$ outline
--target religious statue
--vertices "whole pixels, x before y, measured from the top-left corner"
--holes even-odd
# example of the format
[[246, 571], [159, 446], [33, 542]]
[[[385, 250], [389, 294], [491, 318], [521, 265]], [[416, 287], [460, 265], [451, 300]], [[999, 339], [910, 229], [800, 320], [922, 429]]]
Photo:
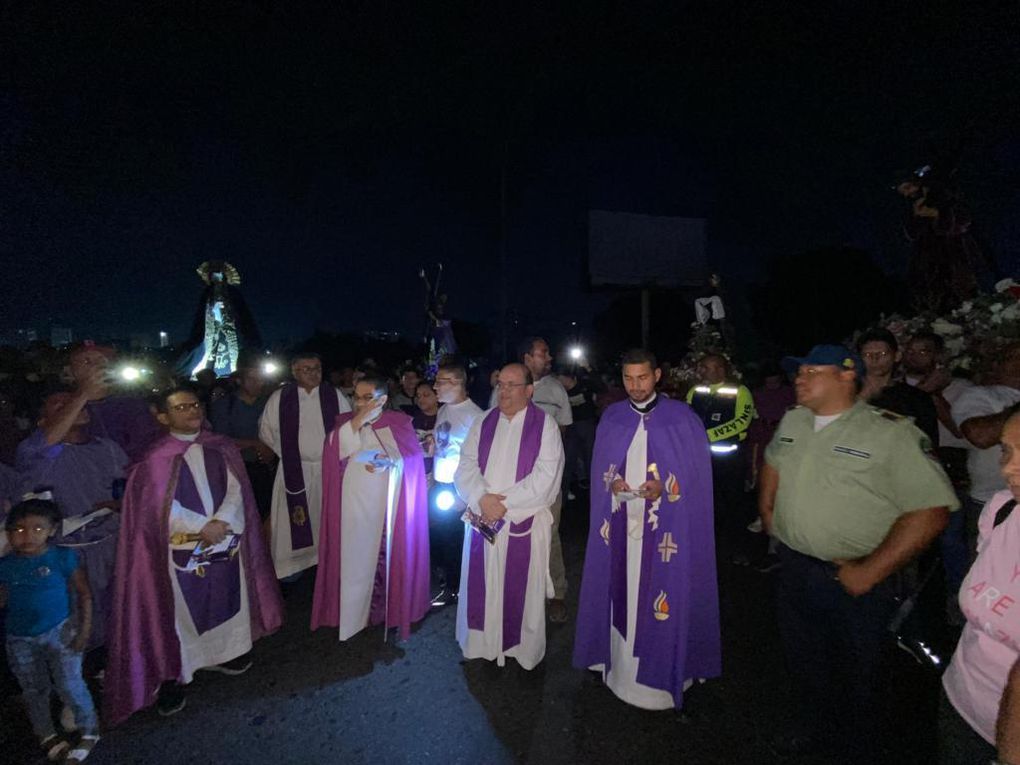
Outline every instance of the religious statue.
[[978, 290], [978, 273], [982, 265], [982, 253], [972, 231], [972, 219], [962, 200], [955, 182], [955, 162], [920, 167], [896, 185], [895, 189], [910, 205], [908, 217], [904, 225], [904, 233], [913, 246], [908, 268], [908, 277], [915, 305], [918, 310], [945, 313], [976, 294]]
[[712, 274], [708, 283], [707, 295], [695, 299], [695, 309], [696, 319], [699, 324], [704, 325], [711, 323], [720, 325], [726, 317], [725, 307], [720, 292], [721, 283], [718, 274]]
[[430, 282], [425, 269], [420, 269], [419, 276], [422, 280], [425, 288], [426, 329], [424, 338], [426, 347], [425, 366], [425, 374], [427, 379], [434, 379], [439, 362], [444, 356], [456, 354], [457, 346], [454, 336], [451, 319], [446, 316], [447, 295], [440, 293], [439, 289], [444, 267], [439, 262], [434, 283]]
[[252, 317], [238, 288], [241, 281], [239, 273], [233, 265], [225, 261], [214, 260], [203, 262], [196, 271], [205, 285], [188, 344], [190, 350], [181, 366], [191, 378], [204, 369], [212, 369], [218, 377], [227, 376], [236, 370], [241, 347], [261, 347], [261, 339]]

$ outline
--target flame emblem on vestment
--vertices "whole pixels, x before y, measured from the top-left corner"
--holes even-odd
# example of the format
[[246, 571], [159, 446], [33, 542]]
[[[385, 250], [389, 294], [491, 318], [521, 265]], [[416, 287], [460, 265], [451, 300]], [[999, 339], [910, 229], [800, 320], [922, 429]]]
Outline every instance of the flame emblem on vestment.
[[669, 617], [669, 605], [667, 596], [665, 592], [661, 590], [659, 594], [655, 599], [653, 603], [653, 611], [655, 619], [661, 621], [666, 621]]
[[668, 476], [664, 485], [664, 489], [669, 502], [675, 502], [679, 500], [681, 495], [678, 481], [674, 473], [670, 473]]

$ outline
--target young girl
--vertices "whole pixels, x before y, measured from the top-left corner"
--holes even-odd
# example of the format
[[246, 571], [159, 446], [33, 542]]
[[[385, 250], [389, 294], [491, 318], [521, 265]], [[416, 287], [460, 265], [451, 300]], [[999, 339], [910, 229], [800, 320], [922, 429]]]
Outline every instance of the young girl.
[[[48, 759], [74, 763], [83, 761], [99, 739], [97, 718], [93, 701], [82, 677], [82, 652], [88, 640], [92, 617], [89, 585], [73, 550], [49, 545], [62, 518], [54, 502], [41, 499], [28, 499], [12, 507], [7, 517], [5, 527], [12, 552], [0, 559], [0, 606], [7, 605], [6, 625], [7, 629], [6, 650], [11, 669], [21, 686], [32, 726]], [[51, 689], [56, 690], [63, 703], [72, 709], [83, 733], [75, 748], [56, 734], [50, 712]], [[77, 626], [70, 617], [70, 591], [76, 594]]]

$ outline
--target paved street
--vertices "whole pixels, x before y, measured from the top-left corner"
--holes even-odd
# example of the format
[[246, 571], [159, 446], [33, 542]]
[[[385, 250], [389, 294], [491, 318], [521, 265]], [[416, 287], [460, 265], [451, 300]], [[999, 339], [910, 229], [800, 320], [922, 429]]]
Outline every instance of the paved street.
[[[534, 672], [523, 672], [512, 661], [503, 669], [482, 661], [464, 662], [454, 638], [453, 608], [435, 610], [405, 643], [383, 643], [381, 629], [371, 629], [342, 645], [331, 630], [308, 632], [311, 599], [311, 577], [285, 588], [288, 614], [286, 628], [255, 646], [253, 669], [239, 678], [201, 672], [189, 689], [186, 709], [167, 720], [150, 710], [138, 714], [121, 727], [107, 733], [89, 761], [97, 765], [199, 762], [238, 763], [543, 763], [777, 763], [765, 742], [789, 718], [792, 694], [783, 668], [772, 612], [772, 577], [725, 563], [720, 568], [725, 675], [691, 692], [688, 714], [641, 711], [623, 704], [589, 674], [570, 667], [574, 622], [550, 626], [547, 658]], [[895, 652], [892, 730], [900, 731], [892, 744], [903, 762], [923, 762], [931, 752], [937, 686], [933, 679], [909, 668], [905, 654]], [[3, 705], [3, 748], [16, 754], [15, 762], [33, 762], [24, 716], [13, 698]], [[570, 507], [564, 539], [574, 599], [581, 570], [585, 522], [576, 504]]]

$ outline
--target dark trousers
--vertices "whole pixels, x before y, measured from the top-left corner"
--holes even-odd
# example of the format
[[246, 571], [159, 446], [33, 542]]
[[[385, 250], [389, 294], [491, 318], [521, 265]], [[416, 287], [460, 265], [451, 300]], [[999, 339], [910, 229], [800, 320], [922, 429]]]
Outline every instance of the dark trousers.
[[563, 439], [565, 462], [562, 483], [562, 490], [564, 494], [568, 493], [572, 482], [576, 478], [580, 481], [587, 481], [589, 477], [595, 436], [595, 420], [582, 420], [575, 422], [566, 428]]
[[748, 554], [752, 536], [746, 529], [756, 516], [752, 494], [744, 491], [747, 468], [745, 447], [741, 446], [736, 452], [712, 455], [712, 471], [716, 548], [726, 557], [738, 554]]
[[263, 521], [268, 518], [271, 511], [273, 488], [275, 477], [275, 466], [270, 466], [260, 462], [246, 461], [245, 466], [253, 492], [260, 517]]
[[460, 519], [463, 511], [441, 511], [431, 506], [430, 511], [430, 558], [432, 566], [440, 570], [442, 583], [448, 592], [455, 592], [459, 591], [464, 531], [465, 524]]
[[997, 753], [995, 747], [988, 743], [983, 737], [973, 730], [954, 708], [943, 690], [941, 694], [938, 715], [938, 765], [986, 765], [996, 758]]
[[831, 741], [854, 762], [878, 762], [881, 738], [880, 721], [883, 715], [879, 673], [883, 649], [889, 638], [887, 625], [896, 608], [892, 582], [887, 580], [865, 595], [852, 598], [835, 578], [836, 568], [833, 564], [794, 551], [784, 545], [779, 545], [780, 569], [777, 597], [778, 624], [790, 674], [797, 684], [806, 729], [820, 740]]

